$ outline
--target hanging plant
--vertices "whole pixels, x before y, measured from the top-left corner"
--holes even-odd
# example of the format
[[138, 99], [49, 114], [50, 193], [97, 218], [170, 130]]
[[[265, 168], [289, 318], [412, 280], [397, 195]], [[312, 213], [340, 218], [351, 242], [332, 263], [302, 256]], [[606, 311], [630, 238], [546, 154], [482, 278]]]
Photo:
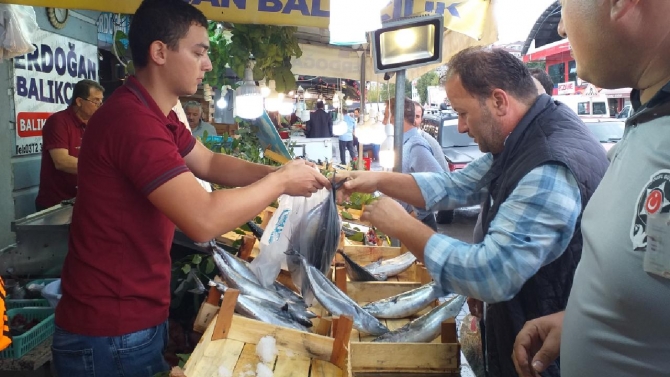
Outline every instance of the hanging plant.
[[239, 77], [243, 77], [244, 70], [250, 57], [255, 60], [253, 71], [254, 80], [275, 80], [277, 92], [285, 92], [296, 88], [296, 81], [292, 72], [291, 57], [300, 57], [302, 53], [295, 35], [297, 27], [284, 27], [268, 25], [256, 25], [236, 24], [231, 28], [232, 35], [229, 52], [230, 56], [230, 66]]
[[204, 81], [211, 86], [218, 89], [225, 85], [229, 85], [234, 86], [234, 82], [232, 82], [226, 78], [226, 68], [230, 63], [230, 45], [223, 33], [223, 29], [219, 23], [210, 21], [208, 25], [208, 30], [210, 45], [209, 54], [212, 65], [212, 70], [206, 73]]

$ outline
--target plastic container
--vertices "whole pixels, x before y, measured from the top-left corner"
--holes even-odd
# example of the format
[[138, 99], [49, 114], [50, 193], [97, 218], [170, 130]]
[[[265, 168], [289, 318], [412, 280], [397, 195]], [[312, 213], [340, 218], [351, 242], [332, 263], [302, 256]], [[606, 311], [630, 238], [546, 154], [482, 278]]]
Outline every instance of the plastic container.
[[372, 158], [363, 157], [364, 165], [365, 170], [368, 170], [368, 172], [371, 168], [371, 164]]
[[42, 296], [48, 301], [51, 307], [55, 308], [57, 305], [62, 295], [61, 292], [61, 279], [57, 279], [50, 283], [43, 288], [41, 292]]
[[55, 327], [54, 316], [54, 308], [21, 308], [17, 309], [12, 309], [7, 311], [7, 315], [10, 324], [13, 317], [21, 313], [27, 320], [37, 319], [41, 321], [34, 327], [22, 335], [12, 337], [12, 344], [0, 353], [0, 358], [7, 359], [19, 359], [35, 347], [50, 337], [54, 333]]
[[51, 307], [49, 301], [45, 299], [5, 299], [5, 305], [7, 310], [14, 309], [30, 307], [44, 307], [49, 308]]

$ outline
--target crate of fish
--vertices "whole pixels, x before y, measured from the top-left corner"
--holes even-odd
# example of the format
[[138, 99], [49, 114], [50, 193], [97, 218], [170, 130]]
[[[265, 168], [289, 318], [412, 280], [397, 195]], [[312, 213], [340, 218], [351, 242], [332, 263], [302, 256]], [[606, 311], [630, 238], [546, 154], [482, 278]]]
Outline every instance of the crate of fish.
[[335, 337], [328, 337], [243, 317], [232, 312], [239, 304], [238, 299], [243, 297], [238, 290], [230, 289], [225, 294], [217, 318], [212, 321], [185, 365], [183, 374], [188, 377], [233, 376], [245, 376], [249, 375], [283, 377], [323, 377], [348, 377], [348, 347], [351, 330], [351, 321], [345, 318], [339, 322], [338, 331]]
[[333, 279], [342, 290], [346, 287], [345, 281], [356, 282], [374, 282], [383, 281], [392, 282], [426, 283], [432, 280], [423, 265], [417, 262], [416, 257], [410, 252], [401, 247], [347, 246], [338, 251], [335, 261], [335, 273]]

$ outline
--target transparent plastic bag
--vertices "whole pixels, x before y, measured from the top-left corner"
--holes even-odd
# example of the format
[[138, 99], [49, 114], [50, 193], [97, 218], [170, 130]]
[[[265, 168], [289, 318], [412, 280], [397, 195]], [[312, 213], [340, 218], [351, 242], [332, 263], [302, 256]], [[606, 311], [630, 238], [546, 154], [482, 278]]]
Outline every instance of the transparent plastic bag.
[[285, 252], [288, 250], [294, 232], [299, 225], [304, 215], [324, 200], [328, 196], [329, 190], [322, 189], [308, 198], [302, 197], [294, 197], [283, 195], [279, 198], [279, 206], [275, 212], [263, 233], [260, 243], [260, 254], [251, 262], [250, 267], [264, 287], [269, 287], [273, 284], [282, 268], [287, 269], [286, 258]]
[[2, 26], [0, 29], [4, 29], [0, 34], [0, 46], [2, 50], [2, 58], [7, 59], [33, 52], [35, 48], [32, 43], [33, 35], [39, 29], [34, 9], [30, 6], [10, 5], [0, 4], [0, 17]]

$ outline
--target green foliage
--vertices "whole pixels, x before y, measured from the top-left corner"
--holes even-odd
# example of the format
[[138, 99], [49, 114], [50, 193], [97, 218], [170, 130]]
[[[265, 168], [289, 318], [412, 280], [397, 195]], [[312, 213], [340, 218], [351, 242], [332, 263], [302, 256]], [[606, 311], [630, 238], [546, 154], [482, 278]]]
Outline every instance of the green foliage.
[[113, 36], [114, 42], [114, 47], [116, 51], [116, 56], [119, 62], [124, 65], [126, 75], [130, 75], [134, 74], [134, 66], [132, 60], [128, 59], [127, 55], [129, 55], [128, 52], [123, 42], [128, 40], [126, 33], [121, 30], [117, 30]]
[[546, 71], [546, 61], [533, 61], [526, 63], [526, 65], [529, 69], [535, 68], [539, 68]]
[[439, 86], [439, 78], [438, 74], [434, 71], [430, 71], [420, 77], [417, 81], [416, 87], [420, 98], [420, 103], [426, 103], [428, 95], [427, 87], [431, 86]]
[[[378, 85], [374, 88], [367, 91], [367, 97], [366, 101], [371, 103], [384, 102], [388, 101], [390, 98], [395, 98], [395, 83], [383, 83]], [[411, 99], [412, 93], [412, 88], [410, 80], [405, 80], [405, 96]]]
[[219, 89], [225, 85], [235, 85], [232, 81], [226, 79], [225, 75], [226, 71], [226, 66], [230, 64], [230, 45], [223, 34], [223, 30], [219, 23], [210, 21], [208, 25], [208, 30], [210, 45], [209, 54], [212, 65], [212, 71], [206, 73], [204, 81], [213, 87]]
[[301, 57], [302, 53], [295, 35], [297, 27], [286, 27], [267, 25], [257, 25], [235, 24], [231, 30], [232, 34], [231, 43], [229, 47], [230, 65], [233, 70], [239, 77], [243, 77], [244, 70], [251, 55], [256, 60], [253, 68], [254, 80], [275, 80], [277, 92], [285, 92], [295, 88], [296, 82], [292, 72], [291, 57]]
[[378, 199], [373, 194], [365, 193], [361, 193], [355, 192], [350, 195], [349, 201], [342, 204], [344, 208], [351, 208], [359, 210], [362, 210], [363, 205], [367, 205], [371, 203]]

